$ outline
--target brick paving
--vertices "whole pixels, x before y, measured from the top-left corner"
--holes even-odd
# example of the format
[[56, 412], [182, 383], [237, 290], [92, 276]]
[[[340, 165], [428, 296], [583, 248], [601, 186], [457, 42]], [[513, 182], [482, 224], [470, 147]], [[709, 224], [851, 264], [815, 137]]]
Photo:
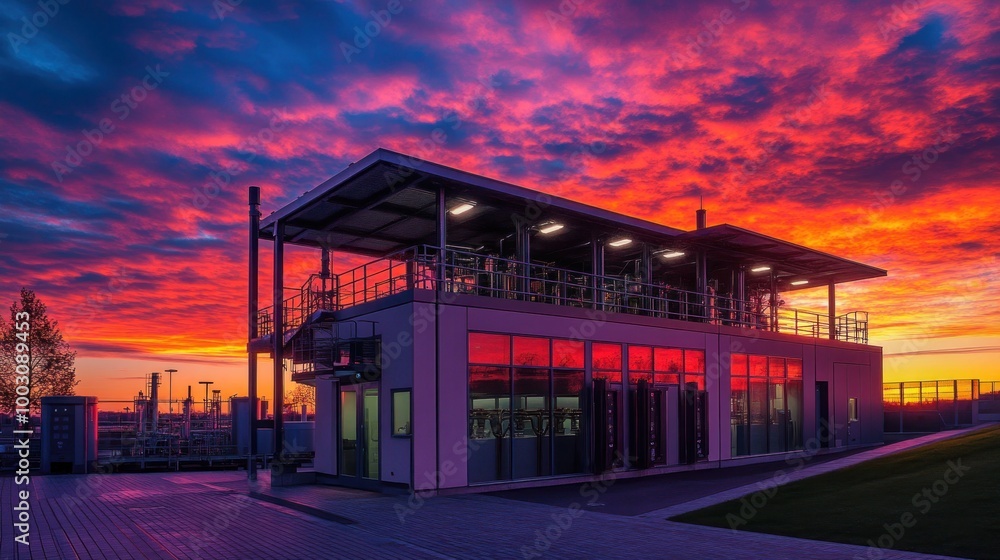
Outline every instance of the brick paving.
[[[316, 486], [269, 488], [266, 471], [256, 483], [247, 482], [243, 472], [225, 472], [39, 476], [32, 477], [30, 547], [14, 543], [12, 530], [17, 488], [12, 477], [0, 478], [0, 558], [16, 560], [46, 558], [240, 558], [318, 559], [347, 558], [696, 558], [700, 560], [740, 558], [788, 558], [841, 559], [876, 557], [890, 559], [942, 557], [890, 551], [870, 556], [864, 547], [682, 524], [665, 520], [662, 509], [652, 516], [626, 516], [478, 495], [435, 497], [419, 500], [407, 494], [385, 495], [350, 489]], [[868, 453], [882, 455], [958, 434], [902, 442], [842, 459], [854, 465]], [[813, 468], [831, 470], [837, 460]]]

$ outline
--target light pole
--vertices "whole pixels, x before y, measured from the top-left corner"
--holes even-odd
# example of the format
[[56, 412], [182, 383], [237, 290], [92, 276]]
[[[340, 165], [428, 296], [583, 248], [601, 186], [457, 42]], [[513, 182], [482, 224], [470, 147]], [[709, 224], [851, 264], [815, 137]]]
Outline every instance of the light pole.
[[169, 403], [168, 407], [172, 419], [172, 374], [179, 370], [173, 369], [165, 369], [164, 371], [169, 374], [168, 389], [168, 395]]
[[201, 381], [198, 383], [205, 385], [205, 408], [206, 418], [208, 413], [209, 393], [209, 386], [215, 382], [211, 381]]

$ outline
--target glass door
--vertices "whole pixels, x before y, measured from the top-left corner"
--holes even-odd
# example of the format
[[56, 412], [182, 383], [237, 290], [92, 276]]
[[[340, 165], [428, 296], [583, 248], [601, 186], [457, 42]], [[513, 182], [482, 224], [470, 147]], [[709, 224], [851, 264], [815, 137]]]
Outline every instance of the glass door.
[[341, 415], [340, 472], [341, 476], [356, 477], [358, 473], [358, 453], [359, 445], [358, 436], [359, 432], [358, 421], [357, 393], [355, 386], [341, 386], [341, 405], [340, 409]]
[[377, 480], [379, 476], [379, 403], [378, 386], [374, 383], [340, 386], [340, 472], [341, 476]]
[[362, 476], [363, 478], [377, 480], [379, 475], [379, 403], [378, 388], [376, 384], [366, 384], [360, 388], [359, 392], [363, 394], [363, 404], [360, 421], [362, 429], [364, 443], [359, 458]]

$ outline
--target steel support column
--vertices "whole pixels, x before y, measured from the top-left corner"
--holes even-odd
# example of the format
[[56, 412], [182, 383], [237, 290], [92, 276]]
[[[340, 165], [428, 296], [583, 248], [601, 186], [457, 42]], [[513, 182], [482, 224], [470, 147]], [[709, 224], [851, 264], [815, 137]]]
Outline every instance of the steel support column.
[[777, 304], [778, 300], [777, 291], [777, 278], [773, 268], [770, 272], [769, 297], [769, 309], [770, 321], [769, 330], [776, 332], [778, 331], [778, 327], [777, 323], [778, 313]]
[[737, 326], [747, 326], [748, 321], [746, 305], [747, 296], [746, 283], [746, 266], [740, 265], [736, 272], [735, 292], [737, 313]]
[[837, 340], [836, 325], [836, 296], [835, 283], [831, 282], [828, 285], [828, 318], [829, 338], [832, 340]]
[[437, 244], [439, 248], [436, 276], [437, 284], [436, 289], [439, 291], [444, 291], [446, 274], [445, 253], [447, 242], [447, 216], [446, 195], [444, 187], [438, 187], [437, 194]]
[[592, 300], [593, 308], [599, 310], [603, 309], [603, 302], [604, 298], [602, 281], [604, 276], [604, 246], [603, 241], [598, 235], [593, 235], [591, 244], [592, 248], [592, 278], [593, 282], [592, 291]]
[[257, 336], [258, 284], [259, 261], [258, 256], [259, 241], [260, 203], [260, 188], [252, 185], [249, 189], [249, 231], [248, 310], [248, 383], [250, 442], [250, 455], [248, 459], [248, 479], [257, 480], [256, 457], [258, 452], [257, 445], [257, 430], [258, 412], [255, 404], [257, 397], [257, 353], [249, 345]]
[[284, 387], [283, 354], [283, 339], [285, 330], [283, 304], [283, 272], [284, 234], [285, 224], [281, 219], [275, 222], [274, 235], [273, 294], [274, 325], [272, 334], [273, 342], [274, 407], [273, 440], [273, 448], [275, 460], [284, 448], [283, 419], [283, 391]]

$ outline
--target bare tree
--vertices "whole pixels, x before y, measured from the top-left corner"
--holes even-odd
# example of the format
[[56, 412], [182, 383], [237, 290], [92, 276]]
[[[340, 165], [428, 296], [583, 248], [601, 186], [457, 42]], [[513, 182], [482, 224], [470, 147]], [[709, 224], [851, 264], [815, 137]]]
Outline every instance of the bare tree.
[[300, 383], [295, 383], [294, 387], [285, 393], [284, 400], [284, 405], [287, 412], [296, 413], [302, 404], [307, 405], [307, 410], [314, 411], [315, 407], [316, 394], [315, 387]]

